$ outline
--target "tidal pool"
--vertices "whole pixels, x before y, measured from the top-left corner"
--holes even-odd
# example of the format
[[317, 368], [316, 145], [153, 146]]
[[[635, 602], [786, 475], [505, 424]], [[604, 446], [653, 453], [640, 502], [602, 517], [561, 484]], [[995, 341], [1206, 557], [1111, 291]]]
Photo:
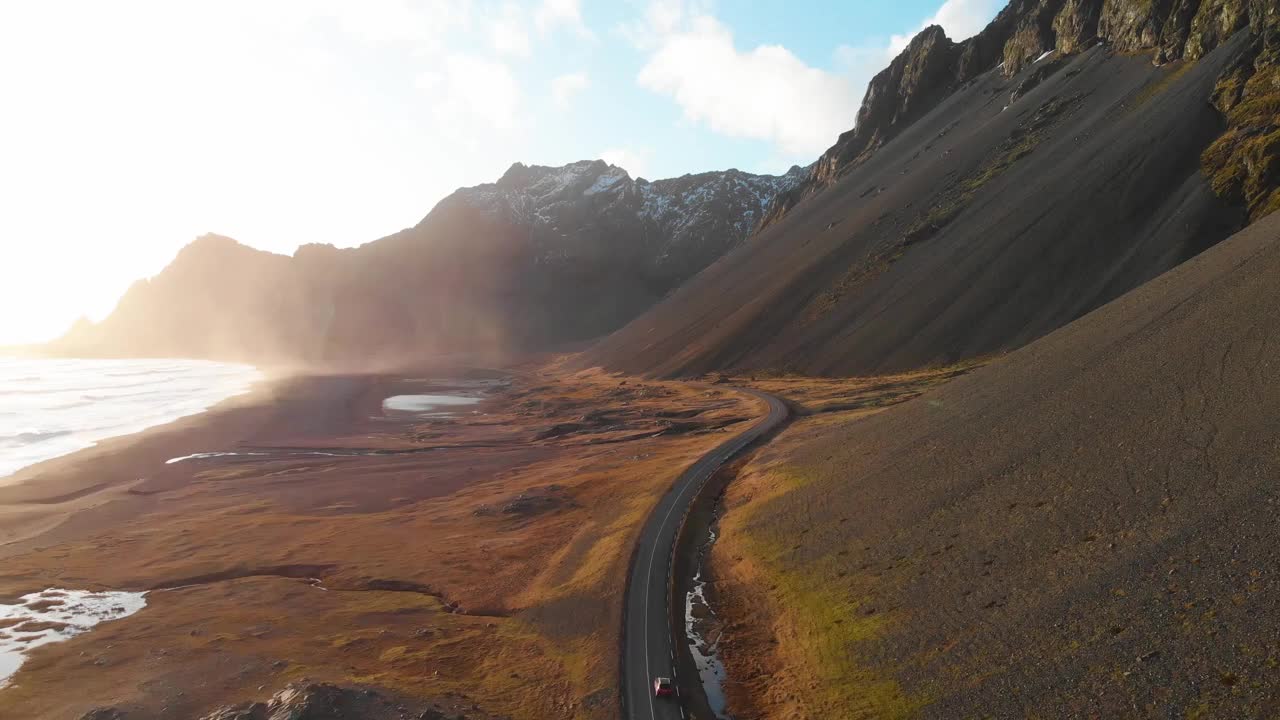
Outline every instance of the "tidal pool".
[[25, 660], [28, 652], [36, 647], [66, 640], [86, 632], [102, 622], [124, 618], [141, 610], [146, 604], [145, 593], [116, 591], [96, 592], [50, 588], [43, 591], [23, 595], [15, 604], [0, 604], [0, 687], [4, 687]]

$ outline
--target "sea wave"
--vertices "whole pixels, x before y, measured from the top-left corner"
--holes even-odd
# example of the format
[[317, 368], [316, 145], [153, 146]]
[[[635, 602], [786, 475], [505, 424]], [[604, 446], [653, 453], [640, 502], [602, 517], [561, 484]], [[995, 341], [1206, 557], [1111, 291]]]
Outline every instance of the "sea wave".
[[77, 360], [57, 359], [37, 360], [0, 358], [0, 479], [28, 465], [81, 449], [110, 437], [131, 433], [205, 410], [224, 399], [246, 391], [261, 375], [252, 367], [200, 361], [150, 360]]
[[21, 432], [9, 435], [0, 435], [0, 448], [9, 445], [25, 445], [32, 444], [72, 434], [72, 430], [57, 430], [55, 431], [35, 431]]

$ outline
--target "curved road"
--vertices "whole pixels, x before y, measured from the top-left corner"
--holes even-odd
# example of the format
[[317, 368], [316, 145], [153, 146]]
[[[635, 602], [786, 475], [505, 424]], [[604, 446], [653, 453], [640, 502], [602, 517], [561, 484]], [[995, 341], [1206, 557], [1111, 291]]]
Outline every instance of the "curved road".
[[684, 716], [677, 698], [654, 698], [652, 684], [654, 676], [674, 676], [673, 633], [670, 626], [671, 610], [668, 605], [671, 583], [671, 560], [677, 531], [684, 515], [707, 480], [730, 458], [783, 422], [789, 413], [785, 404], [778, 398], [762, 392], [737, 388], [739, 392], [767, 402], [768, 414], [749, 429], [719, 445], [684, 471], [654, 509], [641, 532], [628, 579], [622, 643], [622, 688], [624, 717], [630, 720], [678, 720]]

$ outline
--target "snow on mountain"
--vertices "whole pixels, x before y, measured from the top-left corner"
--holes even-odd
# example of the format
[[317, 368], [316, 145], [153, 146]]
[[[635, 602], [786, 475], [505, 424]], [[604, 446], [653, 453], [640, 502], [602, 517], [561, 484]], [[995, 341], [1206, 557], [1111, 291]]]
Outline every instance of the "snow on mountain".
[[618, 249], [657, 269], [681, 275], [696, 271], [748, 236], [756, 227], [773, 197], [797, 185], [807, 174], [807, 169], [795, 167], [782, 176], [756, 175], [732, 169], [653, 181], [631, 177], [624, 169], [596, 160], [576, 162], [560, 167], [513, 165], [498, 182], [458, 190], [448, 202], [461, 202], [483, 211], [492, 219], [512, 225], [528, 227], [532, 243], [539, 249], [541, 262], [569, 261], [606, 252], [609, 244], [626, 241], [638, 246]]

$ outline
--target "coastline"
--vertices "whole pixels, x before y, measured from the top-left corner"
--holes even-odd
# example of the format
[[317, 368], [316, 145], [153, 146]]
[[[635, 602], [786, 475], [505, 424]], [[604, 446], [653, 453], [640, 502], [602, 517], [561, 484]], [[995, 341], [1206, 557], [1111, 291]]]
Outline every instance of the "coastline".
[[[155, 467], [181, 449], [202, 444], [234, 444], [248, 438], [277, 401], [282, 388], [298, 377], [259, 370], [261, 376], [244, 391], [227, 397], [208, 408], [135, 431], [97, 440], [93, 445], [26, 466], [0, 479], [0, 560], [22, 547], [21, 543], [52, 529], [58, 523], [49, 521], [52, 516], [78, 513], [107, 504], [139, 504], [146, 491], [129, 492], [155, 474]], [[117, 518], [133, 514], [122, 506], [107, 514]]]
[[261, 383], [279, 375], [248, 364], [180, 358], [133, 359], [109, 358], [19, 357], [0, 354], [0, 438], [0, 487], [20, 481], [19, 476], [28, 469], [118, 438], [130, 436], [186, 418], [208, 412], [228, 400], [254, 391]]
[[[147, 592], [147, 609], [64, 642], [38, 648], [0, 694], [0, 719], [76, 718], [101, 705], [127, 709], [130, 717], [199, 717], [220, 705], [260, 699], [293, 682], [355, 683], [518, 718], [571, 717], [603, 720], [616, 714], [618, 617], [627, 555], [644, 517], [672, 481], [671, 468], [687, 465], [757, 413], [732, 394], [714, 388], [567, 371], [553, 362], [504, 370], [511, 382], [449, 415], [382, 413], [383, 398], [401, 394], [448, 394], [463, 368], [433, 368], [393, 375], [274, 376], [206, 411], [24, 469], [0, 490], [0, 598], [48, 588]], [[212, 452], [244, 452], [167, 464], [169, 459]]]

